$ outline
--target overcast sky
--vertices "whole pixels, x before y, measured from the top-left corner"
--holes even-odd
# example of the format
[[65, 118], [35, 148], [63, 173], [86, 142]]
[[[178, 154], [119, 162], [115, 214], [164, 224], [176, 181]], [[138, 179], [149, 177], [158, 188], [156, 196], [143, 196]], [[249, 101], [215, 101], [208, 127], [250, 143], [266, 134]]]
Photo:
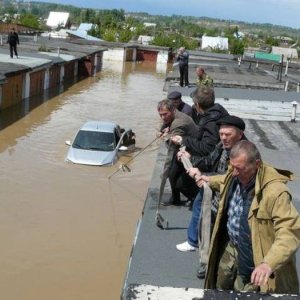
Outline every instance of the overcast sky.
[[173, 14], [190, 16], [219, 18], [222, 19], [243, 21], [253, 23], [268, 23], [292, 27], [297, 29], [300, 28], [300, 0], [211, 0], [207, 1], [201, 0], [59, 0], [41, 0], [47, 2], [55, 2], [63, 4], [69, 4], [81, 7], [104, 9], [122, 8], [126, 11], [131, 12], [147, 12], [150, 14], [171, 15]]

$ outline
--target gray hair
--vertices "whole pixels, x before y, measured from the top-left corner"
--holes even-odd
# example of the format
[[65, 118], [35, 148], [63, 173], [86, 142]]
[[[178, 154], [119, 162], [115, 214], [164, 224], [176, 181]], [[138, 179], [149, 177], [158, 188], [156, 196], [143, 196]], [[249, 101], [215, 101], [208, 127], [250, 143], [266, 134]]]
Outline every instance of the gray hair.
[[245, 154], [247, 158], [247, 162], [251, 164], [255, 163], [257, 160], [261, 160], [261, 155], [255, 144], [247, 140], [242, 140], [240, 141], [232, 147], [230, 154], [230, 159], [233, 159], [237, 157], [241, 154]]
[[215, 96], [214, 91], [213, 89], [209, 87], [203, 86], [204, 87], [199, 87], [191, 94], [194, 103], [199, 105], [201, 108], [205, 110], [213, 106], [215, 102]]
[[157, 107], [157, 109], [158, 111], [164, 108], [165, 108], [170, 111], [173, 111], [176, 107], [174, 105], [172, 100], [168, 99], [164, 99], [160, 101], [159, 100]]

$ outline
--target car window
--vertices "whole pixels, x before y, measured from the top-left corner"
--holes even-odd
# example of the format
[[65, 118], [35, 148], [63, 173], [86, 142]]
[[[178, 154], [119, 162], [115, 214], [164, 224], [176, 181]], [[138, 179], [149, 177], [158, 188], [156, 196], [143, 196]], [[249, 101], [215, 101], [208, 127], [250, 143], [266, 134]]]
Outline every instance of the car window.
[[106, 151], [113, 151], [116, 147], [114, 134], [112, 133], [102, 132], [90, 131], [80, 130], [77, 135], [73, 143], [73, 148], [81, 149], [85, 150]]

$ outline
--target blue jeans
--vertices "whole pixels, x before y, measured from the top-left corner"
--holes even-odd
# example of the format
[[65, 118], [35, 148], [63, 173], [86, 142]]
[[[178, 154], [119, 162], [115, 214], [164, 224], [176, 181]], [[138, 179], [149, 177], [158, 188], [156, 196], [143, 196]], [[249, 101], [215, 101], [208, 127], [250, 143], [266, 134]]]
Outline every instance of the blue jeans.
[[200, 188], [198, 193], [193, 203], [192, 210], [192, 215], [189, 226], [187, 231], [188, 237], [188, 243], [194, 247], [198, 247], [199, 224], [201, 212], [201, 207], [203, 196], [203, 188]]

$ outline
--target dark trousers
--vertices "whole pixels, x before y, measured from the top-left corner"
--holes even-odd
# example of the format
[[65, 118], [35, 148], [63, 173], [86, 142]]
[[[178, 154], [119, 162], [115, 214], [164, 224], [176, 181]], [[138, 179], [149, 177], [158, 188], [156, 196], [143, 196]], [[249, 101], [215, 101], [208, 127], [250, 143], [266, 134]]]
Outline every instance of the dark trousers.
[[10, 57], [13, 58], [13, 52], [18, 58], [17, 48], [17, 44], [10, 44]]
[[184, 65], [179, 65], [180, 80], [180, 84], [181, 88], [185, 83], [185, 86], [187, 86], [189, 85], [188, 72], [188, 64], [182, 64]]
[[169, 174], [169, 180], [171, 187], [173, 202], [178, 203], [180, 202], [180, 192], [190, 200], [193, 200], [196, 196], [199, 190], [199, 189], [194, 180], [188, 175], [187, 175], [182, 163], [177, 160], [176, 153], [174, 154], [170, 167]]

